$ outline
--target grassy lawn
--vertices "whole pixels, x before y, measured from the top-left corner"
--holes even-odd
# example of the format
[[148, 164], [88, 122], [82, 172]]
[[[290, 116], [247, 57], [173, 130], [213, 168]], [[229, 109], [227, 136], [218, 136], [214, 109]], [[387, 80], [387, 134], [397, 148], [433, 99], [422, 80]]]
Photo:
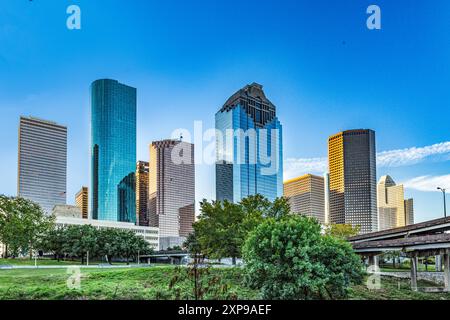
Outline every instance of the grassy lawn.
[[[413, 292], [410, 288], [410, 281], [406, 279], [398, 279], [390, 277], [382, 277], [381, 284], [381, 290], [369, 290], [365, 284], [352, 287], [350, 299], [355, 300], [450, 300], [450, 293], [435, 293]], [[419, 280], [418, 283], [418, 288], [427, 288], [436, 287], [437, 285], [431, 282]]]
[[[178, 283], [173, 290], [169, 290], [169, 284], [176, 272], [176, 268], [169, 266], [158, 266], [157, 267], [134, 269], [116, 269], [112, 270], [98, 269], [82, 269], [81, 284], [81, 290], [72, 290], [67, 287], [66, 282], [69, 276], [64, 269], [0, 270], [0, 299], [19, 299], [26, 300], [43, 299], [47, 300], [62, 299], [94, 299], [99, 300], [122, 299], [126, 300], [145, 299], [155, 300], [160, 299], [193, 299], [192, 285], [189, 281], [185, 280]], [[219, 274], [223, 282], [227, 284], [229, 288], [228, 292], [238, 299], [257, 299], [257, 292], [248, 289], [241, 286], [242, 279], [239, 269], [213, 269], [209, 278]]]
[[[183, 280], [177, 283], [173, 290], [169, 289], [169, 283], [178, 272], [176, 268], [169, 266], [157, 266], [149, 268], [129, 269], [120, 268], [111, 270], [97, 269], [81, 269], [81, 289], [68, 289], [66, 282], [69, 276], [64, 269], [0, 270], [0, 300], [11, 299], [31, 300], [36, 299], [52, 300], [65, 299], [93, 299], [97, 300], [126, 299], [136, 300], [147, 299], [153, 300], [164, 299], [193, 299], [192, 284], [189, 280]], [[415, 293], [410, 290], [409, 281], [382, 277], [382, 290], [374, 291], [370, 290], [364, 285], [352, 287], [350, 298], [354, 300], [415, 299], [450, 299], [450, 294], [438, 293]], [[228, 295], [211, 295], [205, 298], [210, 299], [225, 298], [250, 299], [258, 299], [258, 292], [247, 288], [242, 285], [242, 269], [211, 269], [207, 282], [215, 276], [220, 276], [222, 283], [228, 285]], [[435, 285], [419, 280], [419, 287], [430, 287]]]
[[[37, 266], [58, 266], [56, 265], [66, 266], [81, 265], [81, 260], [67, 260], [65, 261], [61, 260], [59, 261], [51, 259], [45, 258], [41, 258], [37, 259]], [[27, 258], [22, 258], [20, 259], [0, 259], [0, 266], [10, 265], [15, 266], [35, 266], [35, 260]], [[89, 264], [91, 265], [106, 264], [105, 260], [101, 262], [99, 261], [90, 261]], [[113, 265], [124, 265], [127, 263], [118, 262], [114, 262]], [[87, 263], [85, 261], [84, 265]]]

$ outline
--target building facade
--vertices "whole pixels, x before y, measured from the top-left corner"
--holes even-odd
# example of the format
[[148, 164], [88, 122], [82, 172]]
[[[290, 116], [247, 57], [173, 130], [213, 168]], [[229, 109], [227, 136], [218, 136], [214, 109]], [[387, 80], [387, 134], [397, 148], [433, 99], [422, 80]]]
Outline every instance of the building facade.
[[144, 226], [149, 226], [148, 200], [149, 190], [148, 191], [149, 181], [149, 163], [142, 161], [138, 161], [136, 167], [136, 217], [137, 225]]
[[292, 212], [314, 218], [324, 225], [325, 223], [325, 195], [324, 178], [310, 174], [309, 174], [287, 181], [284, 184], [284, 196], [288, 199]]
[[136, 223], [136, 216], [135, 178], [136, 160], [136, 120], [137, 104], [136, 100], [137, 94], [135, 88], [122, 84], [115, 80], [103, 79], [91, 83], [91, 122], [91, 170], [92, 174], [91, 181], [91, 207], [93, 219]]
[[81, 208], [82, 212], [82, 218], [87, 219], [89, 218], [88, 203], [88, 187], [82, 187], [75, 197], [75, 203], [77, 207]]
[[325, 224], [330, 224], [330, 209], [329, 202], [330, 188], [329, 179], [330, 181], [329, 173], [325, 173], [324, 176], [324, 184], [325, 212]]
[[330, 191], [329, 198], [330, 223], [339, 224], [349, 224], [355, 227], [359, 227], [362, 234], [378, 231], [376, 173], [376, 157], [375, 132], [371, 130], [348, 130], [329, 137], [328, 145], [329, 177], [330, 175], [329, 187]]
[[216, 135], [216, 201], [228, 200], [232, 202], [238, 202], [242, 199], [251, 195], [260, 194], [272, 201], [283, 194], [282, 127], [276, 115], [276, 107], [266, 97], [261, 85], [254, 83], [245, 87], [232, 95], [216, 115], [215, 119]]
[[55, 216], [55, 225], [62, 227], [73, 225], [90, 225], [98, 229], [116, 229], [133, 231], [137, 235], [143, 237], [155, 251], [159, 250], [159, 232], [158, 228], [154, 228], [141, 226], [137, 226], [132, 223], [128, 223], [112, 221], [105, 221], [89, 219], [83, 219], [81, 215], [81, 209], [75, 206], [56, 206], [53, 211], [53, 215]]
[[414, 212], [414, 201], [411, 197], [410, 199], [406, 199], [404, 202], [405, 208], [406, 225], [411, 225], [415, 223]]
[[58, 124], [54, 122], [47, 121], [31, 117], [20, 117], [18, 147], [18, 196], [31, 200], [40, 205], [46, 214], [51, 214], [53, 207], [58, 204], [66, 204], [67, 156], [67, 127]]
[[386, 230], [405, 226], [409, 224], [409, 219], [406, 212], [407, 206], [404, 195], [404, 185], [397, 185], [390, 176], [383, 176], [378, 183], [377, 190], [378, 191], [377, 196], [379, 220], [379, 230]]
[[195, 175], [194, 152], [194, 145], [189, 143], [176, 140], [164, 140], [151, 143], [150, 149], [149, 190], [149, 218], [150, 226], [159, 228], [160, 236], [160, 245], [161, 249], [167, 249], [168, 247], [181, 246], [187, 237], [193, 230], [192, 225], [195, 220]]

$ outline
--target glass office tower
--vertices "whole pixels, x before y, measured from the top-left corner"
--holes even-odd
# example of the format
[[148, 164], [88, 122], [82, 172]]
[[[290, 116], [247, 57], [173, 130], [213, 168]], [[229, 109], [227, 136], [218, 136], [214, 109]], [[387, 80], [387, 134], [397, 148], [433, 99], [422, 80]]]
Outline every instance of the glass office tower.
[[216, 164], [216, 197], [218, 201], [226, 200], [237, 202], [250, 195], [260, 194], [272, 201], [276, 198], [283, 196], [283, 188], [282, 137], [282, 127], [276, 115], [276, 107], [266, 98], [261, 85], [254, 83], [246, 86], [231, 96], [222, 108], [216, 115], [216, 141], [217, 145]]
[[136, 219], [135, 175], [136, 163], [136, 116], [137, 108], [135, 88], [122, 84], [115, 80], [103, 79], [91, 83], [91, 119], [92, 123], [91, 168], [92, 176], [91, 183], [92, 219], [135, 223]]

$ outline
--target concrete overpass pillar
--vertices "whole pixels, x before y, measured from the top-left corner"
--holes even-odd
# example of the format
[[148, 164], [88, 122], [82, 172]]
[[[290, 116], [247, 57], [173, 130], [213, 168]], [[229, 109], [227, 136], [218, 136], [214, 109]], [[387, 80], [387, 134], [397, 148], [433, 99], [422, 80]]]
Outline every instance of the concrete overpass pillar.
[[374, 255], [370, 255], [372, 256], [369, 256], [368, 262], [368, 266], [371, 267], [379, 267], [379, 260], [378, 256]]
[[418, 261], [417, 256], [412, 256], [410, 260], [411, 260], [411, 289], [414, 291], [418, 291], [417, 276], [417, 263]]
[[444, 264], [444, 274], [445, 290], [446, 292], [450, 292], [450, 255], [448, 249], [444, 255], [443, 254]]
[[436, 255], [435, 258], [435, 268], [437, 272], [442, 272], [442, 255]]

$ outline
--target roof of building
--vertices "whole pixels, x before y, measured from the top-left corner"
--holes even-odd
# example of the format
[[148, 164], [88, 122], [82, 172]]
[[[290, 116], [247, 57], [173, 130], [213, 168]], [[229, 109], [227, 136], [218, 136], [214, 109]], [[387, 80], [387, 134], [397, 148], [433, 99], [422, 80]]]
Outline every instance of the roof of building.
[[313, 178], [324, 179], [324, 177], [319, 176], [311, 174], [305, 174], [305, 175], [285, 181], [284, 184], [287, 184], [295, 182], [309, 178]]
[[229, 109], [234, 107], [239, 104], [239, 100], [242, 98], [246, 99], [250, 97], [259, 100], [264, 103], [275, 109], [274, 105], [266, 96], [263, 90], [263, 86], [255, 82], [254, 83], [247, 85], [232, 95], [226, 102], [220, 111], [225, 111]]

